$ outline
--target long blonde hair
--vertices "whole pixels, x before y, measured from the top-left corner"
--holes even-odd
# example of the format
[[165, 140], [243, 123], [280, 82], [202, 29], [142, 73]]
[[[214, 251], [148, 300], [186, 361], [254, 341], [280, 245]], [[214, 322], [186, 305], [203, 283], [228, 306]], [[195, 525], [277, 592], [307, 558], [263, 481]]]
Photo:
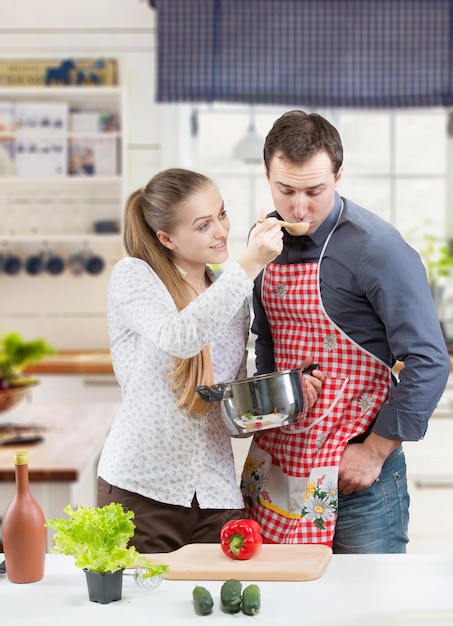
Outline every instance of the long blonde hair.
[[[193, 289], [173, 262], [170, 250], [161, 244], [155, 233], [160, 230], [170, 234], [174, 231], [178, 221], [183, 203], [193, 194], [212, 182], [209, 178], [201, 174], [184, 169], [172, 168], [158, 173], [142, 188], [133, 192], [126, 201], [125, 209], [123, 242], [128, 255], [141, 259], [150, 265], [165, 285], [173, 299], [178, 310], [184, 309], [193, 298]], [[210, 348], [207, 344], [198, 354], [188, 359], [173, 358], [173, 370], [170, 374], [173, 388], [178, 397], [178, 405], [186, 410], [189, 414], [196, 415], [207, 413], [210, 405], [200, 398], [195, 391], [196, 386], [213, 384], [213, 369]], [[207, 277], [211, 279], [207, 270]]]

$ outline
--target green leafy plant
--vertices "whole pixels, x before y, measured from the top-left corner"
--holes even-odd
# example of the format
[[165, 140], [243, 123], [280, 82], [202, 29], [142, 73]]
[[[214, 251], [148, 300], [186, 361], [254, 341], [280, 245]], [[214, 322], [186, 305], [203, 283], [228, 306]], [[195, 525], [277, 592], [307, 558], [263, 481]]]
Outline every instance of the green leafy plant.
[[31, 363], [40, 361], [44, 356], [56, 353], [54, 348], [41, 338], [29, 341], [25, 341], [18, 332], [10, 332], [0, 339], [0, 378], [3, 382], [2, 388], [9, 386], [16, 386], [29, 384], [36, 381], [35, 379], [23, 376], [23, 371], [26, 366]]
[[453, 271], [453, 247], [443, 239], [433, 234], [423, 234], [424, 247], [419, 252], [425, 266], [427, 273], [428, 281], [431, 287], [436, 286], [441, 277], [448, 277]]
[[127, 547], [128, 541], [134, 535], [135, 526], [133, 522], [134, 512], [124, 510], [120, 504], [112, 503], [103, 507], [91, 508], [85, 505], [81, 505], [74, 511], [69, 504], [63, 509], [68, 518], [55, 518], [48, 521], [46, 526], [55, 530], [51, 552], [73, 556], [76, 566], [93, 572], [104, 573], [112, 572], [122, 569], [139, 567], [143, 569], [143, 578], [161, 575], [168, 569], [167, 565], [152, 564], [144, 555], [139, 554], [135, 547]]

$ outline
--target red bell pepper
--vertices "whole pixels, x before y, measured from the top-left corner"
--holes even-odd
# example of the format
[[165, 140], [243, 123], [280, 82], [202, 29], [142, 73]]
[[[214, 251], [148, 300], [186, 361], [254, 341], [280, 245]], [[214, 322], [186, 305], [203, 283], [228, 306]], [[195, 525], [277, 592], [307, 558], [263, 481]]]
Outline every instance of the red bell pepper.
[[233, 520], [225, 524], [220, 532], [221, 546], [222, 550], [227, 557], [234, 559], [245, 560], [249, 559], [255, 555], [263, 543], [259, 524], [255, 520], [249, 519], [241, 519], [239, 520]]

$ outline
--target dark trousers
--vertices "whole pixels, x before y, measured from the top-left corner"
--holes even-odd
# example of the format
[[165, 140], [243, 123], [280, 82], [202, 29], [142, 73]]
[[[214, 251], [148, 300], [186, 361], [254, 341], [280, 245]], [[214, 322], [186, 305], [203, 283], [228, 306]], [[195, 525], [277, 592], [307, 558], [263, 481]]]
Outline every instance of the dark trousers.
[[181, 506], [162, 503], [132, 492], [111, 485], [98, 476], [97, 506], [102, 507], [112, 502], [119, 503], [135, 514], [133, 521], [136, 527], [134, 535], [129, 544], [135, 546], [138, 551], [143, 554], [148, 554], [173, 551], [189, 543], [218, 543], [220, 539], [220, 532], [224, 524], [231, 519], [241, 519], [244, 515], [244, 511], [240, 509], [201, 509], [195, 496], [190, 508]]

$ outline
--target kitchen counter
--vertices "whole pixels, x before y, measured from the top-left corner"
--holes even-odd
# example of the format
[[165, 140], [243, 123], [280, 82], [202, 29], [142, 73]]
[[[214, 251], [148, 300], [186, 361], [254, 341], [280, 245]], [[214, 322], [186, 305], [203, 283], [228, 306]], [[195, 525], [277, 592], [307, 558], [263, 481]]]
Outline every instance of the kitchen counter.
[[27, 367], [26, 372], [33, 375], [52, 374], [113, 374], [113, 369], [109, 350], [86, 350], [84, 351], [61, 351], [54, 355], [47, 356], [37, 363], [32, 364]]
[[195, 581], [210, 589], [215, 604], [213, 614], [203, 617], [196, 615], [192, 603], [193, 581], [164, 580], [160, 586], [151, 590], [145, 590], [136, 585], [131, 576], [124, 576], [122, 600], [105, 605], [89, 602], [84, 572], [75, 567], [73, 558], [61, 555], [47, 555], [44, 580], [35, 583], [22, 585], [10, 583], [6, 576], [0, 576], [1, 622], [5, 625], [80, 626], [80, 624], [108, 624], [112, 626], [146, 623], [168, 626], [199, 623], [248, 625], [255, 624], [298, 626], [305, 624], [347, 626], [432, 626], [453, 624], [453, 555], [334, 555], [322, 577], [316, 580], [300, 582], [259, 582], [262, 600], [260, 613], [252, 618], [241, 613], [232, 615], [221, 612], [219, 597], [222, 581]]
[[29, 453], [29, 475], [32, 494], [41, 506], [47, 519], [62, 515], [64, 506], [83, 504], [95, 505], [96, 493], [96, 472], [99, 455], [118, 407], [119, 402], [93, 401], [82, 393], [67, 395], [65, 402], [60, 398], [50, 398], [40, 401], [23, 402], [12, 410], [0, 414], [0, 426], [11, 425], [18, 427], [18, 435], [24, 438], [30, 435], [42, 436], [42, 441], [34, 443], [26, 441], [0, 446], [0, 517], [13, 496], [15, 488], [14, 451], [27, 449]]
[[[46, 374], [113, 374], [113, 369], [109, 350], [85, 350], [83, 351], [62, 351], [54, 355], [49, 355], [39, 362], [28, 366], [26, 372], [35, 375]], [[397, 362], [394, 367], [396, 375], [402, 369], [403, 365], [401, 362]], [[451, 357], [453, 373], [453, 356], [452, 359]]]

